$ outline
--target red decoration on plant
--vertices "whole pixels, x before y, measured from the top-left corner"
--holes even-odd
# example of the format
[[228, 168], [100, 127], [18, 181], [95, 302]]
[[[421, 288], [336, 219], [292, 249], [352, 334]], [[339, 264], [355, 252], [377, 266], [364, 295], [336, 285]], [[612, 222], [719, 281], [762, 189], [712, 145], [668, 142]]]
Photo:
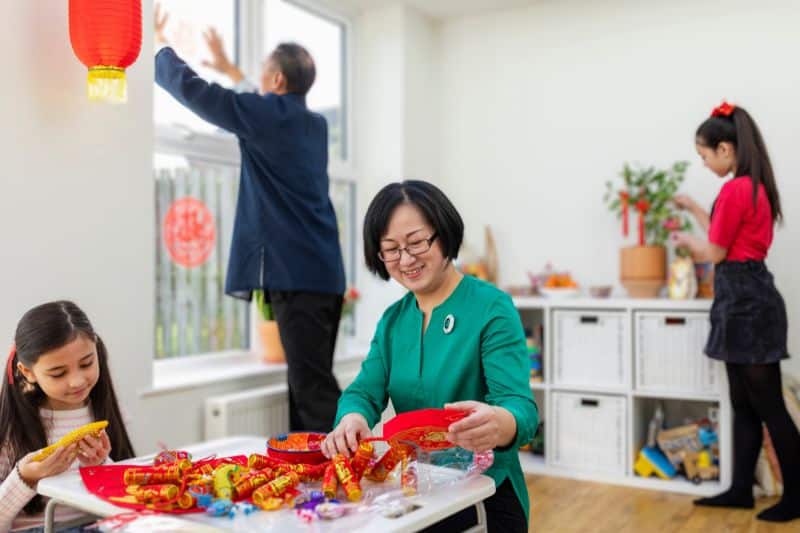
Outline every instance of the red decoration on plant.
[[639, 246], [645, 246], [645, 226], [644, 219], [646, 214], [650, 207], [650, 202], [645, 199], [639, 199], [635, 205], [639, 215], [638, 218], [638, 238]]
[[670, 218], [665, 221], [663, 225], [667, 231], [672, 232], [680, 230], [681, 226], [681, 221], [676, 218]]
[[725, 101], [724, 100], [721, 104], [713, 109], [711, 115], [713, 117], [730, 117], [736, 108], [736, 106]]
[[360, 292], [354, 287], [350, 287], [345, 293], [343, 297], [342, 316], [349, 316], [353, 314], [355, 305], [360, 298]]
[[73, 51], [80, 61], [89, 69], [87, 89], [89, 99], [116, 102], [125, 102], [127, 98], [125, 71], [137, 58], [141, 49], [142, 25], [141, 0], [69, 0], [69, 32]]
[[627, 238], [629, 231], [629, 194], [625, 191], [620, 191], [620, 201], [622, 209], [623, 232], [623, 236]]

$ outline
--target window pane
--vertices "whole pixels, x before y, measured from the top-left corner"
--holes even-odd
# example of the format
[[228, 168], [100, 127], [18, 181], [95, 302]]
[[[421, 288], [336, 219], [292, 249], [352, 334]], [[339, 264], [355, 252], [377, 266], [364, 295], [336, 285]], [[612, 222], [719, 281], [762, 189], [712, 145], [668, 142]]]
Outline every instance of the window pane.
[[[330, 196], [336, 214], [346, 277], [346, 284], [350, 287], [355, 286], [355, 255], [356, 251], [355, 234], [355, 184], [351, 181], [332, 179], [330, 186]], [[355, 318], [351, 314], [343, 317], [341, 327], [343, 332], [348, 335], [355, 335]]]
[[344, 160], [347, 156], [345, 111], [344, 98], [345, 65], [344, 58], [345, 48], [344, 44], [345, 32], [342, 24], [320, 16], [283, 0], [267, 0], [265, 12], [265, 31], [266, 41], [264, 49], [267, 55], [281, 42], [296, 42], [306, 48], [314, 58], [316, 69], [316, 79], [307, 97], [308, 107], [324, 115], [327, 120], [329, 128], [329, 146], [331, 158]]
[[[235, 16], [235, 0], [215, 0], [211, 2], [202, 2], [186, 0], [159, 0], [163, 12], [169, 13], [166, 31], [166, 37], [178, 54], [203, 78], [227, 86], [231, 85], [228, 78], [211, 69], [202, 66], [202, 61], [210, 58], [202, 33], [212, 25], [222, 38], [229, 58], [236, 59], [234, 54], [236, 37]], [[161, 88], [154, 84], [154, 119], [156, 123], [169, 125], [178, 124], [186, 126], [195, 131], [205, 132], [220, 131], [216, 127], [207, 123], [185, 108]]]
[[249, 313], [247, 303], [224, 295], [224, 287], [238, 186], [238, 168], [232, 165], [202, 164], [175, 166], [173, 160], [157, 157], [155, 174], [157, 226], [156, 253], [156, 303], [155, 358], [163, 358], [236, 349], [247, 349], [249, 345]]

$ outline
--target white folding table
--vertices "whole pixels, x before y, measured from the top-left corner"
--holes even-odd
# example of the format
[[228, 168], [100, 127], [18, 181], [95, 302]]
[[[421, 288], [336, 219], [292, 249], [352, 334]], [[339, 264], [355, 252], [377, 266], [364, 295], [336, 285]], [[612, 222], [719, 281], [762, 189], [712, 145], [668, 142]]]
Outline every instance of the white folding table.
[[[225, 531], [279, 531], [284, 532], [299, 531], [332, 532], [339, 531], [400, 532], [417, 531], [473, 505], [477, 507], [478, 525], [469, 532], [486, 531], [486, 522], [483, 501], [495, 492], [494, 481], [487, 476], [481, 475], [459, 481], [452, 485], [434, 488], [429, 492], [410, 499], [420, 507], [397, 518], [390, 518], [374, 513], [359, 513], [331, 521], [317, 520], [310, 525], [304, 522], [290, 509], [272, 512], [236, 513], [234, 518], [222, 517], [212, 517], [202, 513], [180, 515], [181, 519], [213, 527]], [[63, 505], [105, 518], [131, 510], [116, 506], [89, 493], [83, 485], [79, 472], [73, 471], [41, 480], [38, 484], [38, 492], [49, 499], [45, 514], [45, 533], [54, 532], [54, 510], [57, 505]], [[201, 443], [180, 448], [190, 452], [193, 457], [247, 455], [254, 453], [264, 453], [266, 437], [239, 436]], [[123, 461], [133, 464], [151, 464], [154, 455]]]

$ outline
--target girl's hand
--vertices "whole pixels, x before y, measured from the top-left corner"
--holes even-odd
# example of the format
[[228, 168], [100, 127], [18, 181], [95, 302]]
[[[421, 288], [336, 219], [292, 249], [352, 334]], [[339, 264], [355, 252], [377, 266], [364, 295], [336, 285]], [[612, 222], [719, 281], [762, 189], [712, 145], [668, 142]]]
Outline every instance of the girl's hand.
[[106, 432], [102, 430], [98, 438], [91, 435], [87, 435], [77, 443], [79, 451], [78, 456], [81, 466], [96, 466], [104, 463], [106, 459], [109, 455], [111, 450], [111, 444]]
[[691, 235], [685, 232], [673, 232], [670, 237], [671, 241], [676, 248], [685, 247], [691, 249], [690, 245], [691, 241]]
[[78, 453], [77, 443], [74, 443], [67, 447], [60, 447], [48, 457], [41, 461], [33, 461], [32, 458], [42, 450], [37, 450], [32, 452], [22, 458], [19, 463], [19, 471], [24, 481], [28, 484], [34, 486], [42, 479], [57, 475], [67, 470], [74, 461]]
[[695, 204], [695, 202], [689, 195], [683, 194], [678, 194], [673, 197], [673, 203], [680, 209], [687, 209], [691, 210]]
[[326, 437], [321, 446], [321, 450], [326, 457], [330, 458], [339, 453], [344, 455], [350, 458], [350, 451], [355, 452], [361, 439], [371, 436], [371, 431], [365, 418], [360, 413], [351, 413], [342, 417], [338, 426], [331, 432]]
[[[454, 444], [470, 451], [477, 452], [484, 452], [506, 444], [502, 440], [503, 418], [499, 408], [478, 401], [462, 401], [443, 405], [445, 409], [453, 409], [471, 412], [468, 416], [450, 425], [448, 429], [447, 439]], [[516, 426], [513, 431], [516, 433]]]

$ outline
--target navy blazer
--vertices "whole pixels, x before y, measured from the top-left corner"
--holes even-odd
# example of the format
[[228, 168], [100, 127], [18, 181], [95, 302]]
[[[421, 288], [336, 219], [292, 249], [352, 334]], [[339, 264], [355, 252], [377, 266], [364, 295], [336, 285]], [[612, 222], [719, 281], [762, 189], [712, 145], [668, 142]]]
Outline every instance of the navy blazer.
[[336, 218], [329, 196], [328, 159], [328, 129], [324, 117], [307, 109], [304, 96], [296, 94], [277, 95], [271, 94], [239, 93], [202, 79], [169, 47], [164, 47], [155, 58], [155, 81], [186, 107], [208, 122], [233, 133], [238, 137], [241, 154], [241, 177], [225, 289], [226, 294], [249, 300], [253, 289], [301, 291], [335, 294], [345, 293], [345, 279]]

